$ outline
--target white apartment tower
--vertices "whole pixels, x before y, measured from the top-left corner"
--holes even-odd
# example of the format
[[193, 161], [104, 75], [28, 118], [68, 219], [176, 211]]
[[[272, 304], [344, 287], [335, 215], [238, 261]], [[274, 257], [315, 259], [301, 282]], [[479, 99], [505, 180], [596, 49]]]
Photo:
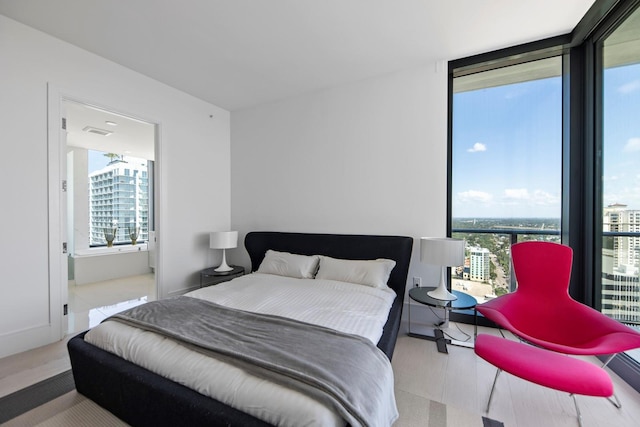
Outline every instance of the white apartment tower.
[[[628, 205], [620, 204], [615, 204], [605, 207], [603, 214], [603, 231], [622, 232], [640, 232], [640, 210], [632, 210], [626, 209]], [[638, 266], [638, 249], [640, 249], [640, 237], [613, 237], [613, 267], [626, 266]]]
[[[631, 322], [636, 323], [640, 322], [640, 288], [638, 270], [639, 272], [640, 237], [630, 236], [608, 236], [603, 240], [602, 279], [602, 312], [622, 322]], [[627, 205], [621, 204], [614, 204], [606, 207], [603, 212], [603, 231], [620, 233], [633, 232], [640, 232], [640, 210], [627, 209]]]
[[104, 168], [89, 174], [89, 227], [90, 245], [106, 245], [104, 230], [114, 226], [118, 227], [115, 243], [126, 243], [130, 242], [129, 234], [132, 230], [139, 229], [138, 241], [143, 242], [148, 240], [149, 206], [149, 187], [147, 161], [143, 159], [122, 157], [112, 161]]
[[469, 249], [470, 255], [470, 281], [489, 282], [490, 276], [490, 253], [488, 249], [475, 247]]

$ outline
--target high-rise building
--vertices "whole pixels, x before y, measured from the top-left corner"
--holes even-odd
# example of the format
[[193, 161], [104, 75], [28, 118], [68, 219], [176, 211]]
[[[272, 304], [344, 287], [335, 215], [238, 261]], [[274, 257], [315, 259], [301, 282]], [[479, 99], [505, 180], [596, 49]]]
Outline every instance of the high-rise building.
[[[614, 236], [605, 237], [602, 250], [602, 312], [607, 315], [624, 323], [640, 323], [640, 298], [639, 267], [640, 237], [630, 236]], [[621, 204], [615, 204], [605, 207], [603, 213], [603, 231], [620, 233], [635, 232], [640, 232], [640, 210], [627, 209], [627, 205]]]
[[[603, 223], [604, 231], [621, 232], [640, 232], [640, 210], [631, 210], [627, 209], [627, 205], [621, 204], [614, 204], [606, 207], [603, 213]], [[638, 250], [640, 247], [640, 237], [631, 237], [622, 236], [613, 238], [613, 267], [626, 266], [638, 266]]]
[[470, 281], [489, 282], [490, 276], [490, 251], [485, 248], [473, 247], [469, 248], [470, 256]]
[[90, 218], [89, 233], [91, 246], [106, 244], [105, 233], [117, 227], [116, 237], [114, 243], [131, 243], [130, 233], [138, 231], [138, 242], [147, 241], [148, 237], [149, 189], [147, 161], [143, 159], [120, 157], [112, 161], [104, 168], [89, 174], [89, 214]]

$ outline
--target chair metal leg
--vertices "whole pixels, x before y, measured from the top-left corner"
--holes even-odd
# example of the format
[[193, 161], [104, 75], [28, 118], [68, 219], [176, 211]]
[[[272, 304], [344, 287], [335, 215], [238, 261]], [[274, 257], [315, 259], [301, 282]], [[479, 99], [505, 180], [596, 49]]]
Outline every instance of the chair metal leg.
[[582, 418], [581, 414], [575, 394], [570, 394], [570, 395], [573, 399], [576, 410], [579, 426], [582, 427]]
[[[622, 405], [619, 399], [616, 395], [615, 392], [611, 397], [607, 398], [608, 401], [613, 404], [616, 408], [620, 409]], [[603, 363], [601, 368], [605, 368], [609, 363], [617, 354], [618, 353], [610, 355]]]
[[485, 412], [486, 413], [488, 413], [490, 407], [494, 392], [497, 380], [499, 375], [502, 370], [501, 369], [497, 369], [496, 375], [495, 375], [492, 387], [487, 405]]
[[608, 401], [613, 404], [616, 408], [620, 409], [622, 405], [619, 399], [616, 395], [615, 392], [612, 396], [607, 398]]
[[[581, 414], [577, 400], [575, 396], [575, 394], [570, 394], [570, 395], [573, 399], [578, 419], [579, 426], [582, 427], [582, 418]], [[615, 403], [611, 398], [607, 398], [612, 404], [618, 408], [622, 407], [619, 401], [619, 400], [615, 394], [614, 393], [613, 398], [615, 398]]]

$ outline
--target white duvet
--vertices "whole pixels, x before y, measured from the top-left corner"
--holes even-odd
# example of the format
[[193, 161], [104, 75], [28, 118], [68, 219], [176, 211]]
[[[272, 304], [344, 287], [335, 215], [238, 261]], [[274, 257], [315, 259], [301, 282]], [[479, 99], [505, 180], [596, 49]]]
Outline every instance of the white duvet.
[[[106, 321], [85, 334], [85, 341], [134, 363], [272, 424], [283, 426], [340, 426], [346, 423], [333, 409], [303, 394], [263, 379], [231, 365], [190, 350], [167, 338], [113, 321]], [[211, 301], [237, 309], [282, 316], [327, 327], [366, 338], [375, 344], [381, 336], [395, 293], [389, 288], [382, 289], [328, 280], [298, 279], [254, 273], [224, 283], [191, 292], [185, 295]], [[389, 426], [398, 417], [394, 400], [386, 412]]]

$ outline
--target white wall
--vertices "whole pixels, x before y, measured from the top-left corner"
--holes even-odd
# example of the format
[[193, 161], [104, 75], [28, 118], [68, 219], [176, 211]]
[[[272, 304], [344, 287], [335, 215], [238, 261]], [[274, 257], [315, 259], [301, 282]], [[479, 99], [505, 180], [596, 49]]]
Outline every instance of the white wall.
[[74, 272], [74, 283], [78, 286], [98, 282], [126, 277], [151, 273], [151, 269], [149, 265], [149, 257], [146, 244], [133, 246], [127, 245], [122, 248], [116, 248], [122, 251], [97, 255], [81, 256], [73, 256], [71, 264], [73, 264]]
[[[447, 71], [435, 64], [322, 91], [272, 104], [234, 112], [231, 117], [232, 141], [232, 227], [242, 233], [257, 230], [408, 235], [415, 238], [423, 236], [444, 236], [446, 232]], [[420, 276], [424, 285], [437, 283], [439, 270], [419, 263], [419, 246], [415, 245], [409, 277]], [[229, 254], [232, 261], [249, 266], [248, 256], [242, 251], [237, 250]]]
[[158, 214], [160, 257], [158, 264], [159, 294], [163, 296], [182, 292], [198, 282], [198, 270], [213, 264], [217, 255], [208, 249], [208, 231], [230, 227], [230, 155], [229, 112], [179, 91], [0, 15], [0, 114], [2, 118], [0, 174], [4, 183], [1, 214], [2, 231], [2, 254], [0, 261], [0, 357], [43, 344], [43, 334], [29, 334], [49, 323], [48, 232], [47, 83], [53, 83], [62, 93], [111, 109], [159, 123], [160, 145], [158, 156], [160, 179], [160, 210]]

